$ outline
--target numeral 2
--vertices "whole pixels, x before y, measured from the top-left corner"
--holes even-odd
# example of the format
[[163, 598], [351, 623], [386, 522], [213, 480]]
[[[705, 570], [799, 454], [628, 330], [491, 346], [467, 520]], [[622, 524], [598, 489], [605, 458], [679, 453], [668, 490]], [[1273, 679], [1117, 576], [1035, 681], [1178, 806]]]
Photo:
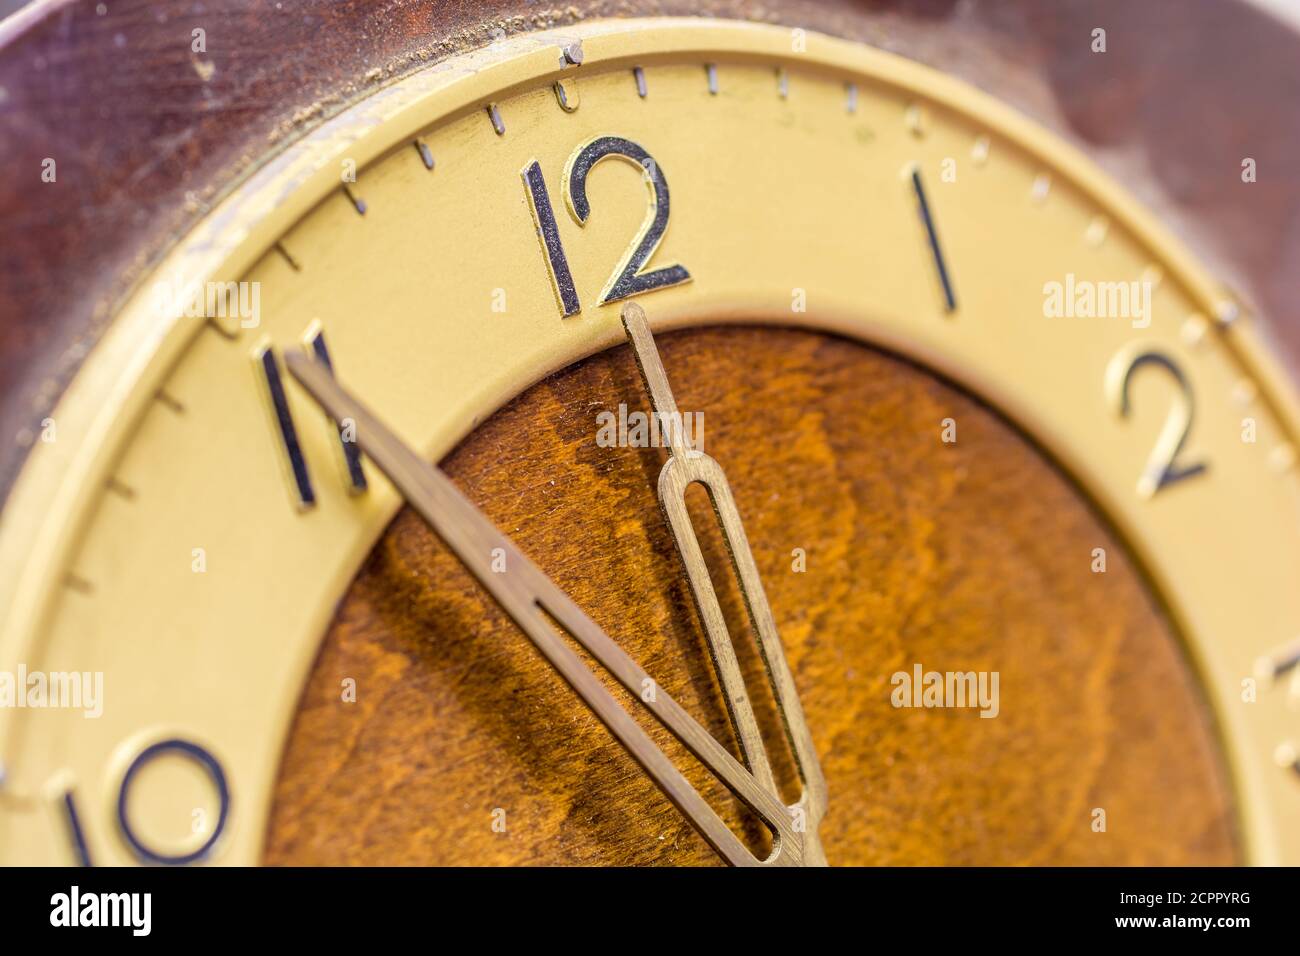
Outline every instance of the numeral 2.
[[[667, 227], [670, 211], [669, 189], [662, 169], [644, 148], [625, 138], [603, 135], [578, 148], [566, 164], [563, 180], [565, 203], [572, 217], [581, 226], [586, 224], [591, 211], [586, 189], [587, 178], [592, 168], [602, 160], [611, 157], [622, 159], [641, 170], [649, 192], [649, 209], [645, 220], [601, 292], [598, 305], [690, 281], [690, 273], [680, 265], [672, 265], [644, 273], [640, 272], [659, 246]], [[539, 163], [533, 159], [521, 173], [562, 316], [566, 318], [579, 312], [581, 307], [559, 234], [558, 226]]]
[[1203, 462], [1181, 465], [1176, 460], [1191, 430], [1194, 414], [1193, 391], [1183, 372], [1173, 360], [1159, 351], [1128, 347], [1116, 354], [1109, 364], [1106, 375], [1106, 389], [1109, 401], [1120, 416], [1127, 419], [1131, 410], [1129, 391], [1131, 381], [1138, 368], [1149, 365], [1164, 369], [1175, 381], [1179, 390], [1137, 485], [1138, 494], [1148, 499], [1176, 482], [1203, 473], [1207, 467]]

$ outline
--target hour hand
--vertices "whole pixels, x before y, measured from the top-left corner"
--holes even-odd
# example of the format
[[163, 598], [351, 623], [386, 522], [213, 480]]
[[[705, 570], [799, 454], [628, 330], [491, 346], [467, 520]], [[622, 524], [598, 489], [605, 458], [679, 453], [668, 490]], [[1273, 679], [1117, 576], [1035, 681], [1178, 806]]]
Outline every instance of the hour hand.
[[735, 733], [746, 761], [755, 778], [776, 797], [779, 793], [722, 611], [686, 505], [685, 493], [690, 484], [699, 483], [707, 489], [725, 541], [803, 785], [801, 798], [791, 809], [797, 826], [804, 834], [804, 852], [808, 863], [826, 863], [816, 832], [826, 806], [826, 787], [805, 717], [748, 541], [722, 466], [701, 451], [687, 447], [682, 421], [643, 309], [634, 302], [622, 308], [623, 323], [663, 433], [667, 432], [670, 454], [658, 477], [658, 497], [685, 567], [697, 609], [703, 623]]
[[[803, 838], [787, 810], [766, 785], [760, 785], [738, 761], [665, 692], [561, 590], [483, 515], [440, 469], [424, 460], [336, 382], [329, 371], [303, 353], [291, 352], [284, 357], [291, 373], [337, 422], [354, 421], [357, 443], [540, 651], [668, 797], [727, 862], [736, 865], [798, 865], [804, 862]], [[567, 633], [640, 701], [716, 776], [763, 821], [772, 834], [772, 852], [766, 859], [758, 860], [719, 817], [655, 743], [560, 636], [557, 626]], [[493, 549], [503, 549], [509, 573], [499, 574], [492, 570]], [[647, 686], [655, 686], [655, 694], [642, 693]]]

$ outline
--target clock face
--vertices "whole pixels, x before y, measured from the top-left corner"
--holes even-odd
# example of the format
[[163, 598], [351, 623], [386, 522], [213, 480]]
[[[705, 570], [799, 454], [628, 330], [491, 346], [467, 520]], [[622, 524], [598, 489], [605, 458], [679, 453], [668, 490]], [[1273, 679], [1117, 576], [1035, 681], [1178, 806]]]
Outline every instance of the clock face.
[[0, 543], [4, 620], [0, 666], [8, 674], [73, 675], [84, 706], [42, 706], [24, 676], [0, 714], [4, 862], [303, 863], [1080, 862], [1298, 862], [1300, 822], [1286, 687], [1300, 614], [1296, 405], [1238, 306], [1141, 210], [1073, 151], [994, 102], [933, 71], [862, 46], [792, 30], [722, 22], [628, 20], [506, 39], [388, 86], [271, 159], [186, 237], [126, 305], [65, 396], [10, 499]]

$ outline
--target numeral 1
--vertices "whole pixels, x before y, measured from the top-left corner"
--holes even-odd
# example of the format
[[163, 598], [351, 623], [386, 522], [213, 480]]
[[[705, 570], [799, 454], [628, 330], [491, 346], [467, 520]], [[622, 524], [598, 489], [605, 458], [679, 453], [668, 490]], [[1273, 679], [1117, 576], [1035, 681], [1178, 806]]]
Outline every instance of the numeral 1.
[[957, 304], [953, 285], [939, 239], [934, 217], [924, 189], [919, 168], [913, 166], [910, 177], [917, 202], [918, 212], [925, 230], [928, 243], [944, 297], [945, 311], [951, 313], [956, 310]]
[[556, 293], [563, 317], [567, 318], [579, 312], [580, 304], [559, 234], [558, 227], [539, 163], [534, 160], [521, 171], [534, 219], [546, 255], [553, 287]]
[[261, 372], [270, 402], [281, 446], [285, 454], [299, 507], [304, 510], [314, 507], [316, 499], [315, 493], [287, 398], [277, 356], [269, 345], [263, 345], [255, 352], [254, 358]]
[[73, 791], [69, 789], [63, 793], [61, 800], [64, 821], [67, 827], [69, 840], [78, 865], [82, 867], [89, 867], [93, 866], [84, 832], [81, 823]]
[[[366, 491], [368, 486], [361, 463], [361, 451], [355, 440], [351, 440], [344, 425], [336, 425], [343, 454], [344, 464], [350, 492], [356, 494]], [[316, 357], [333, 375], [333, 365], [326, 344], [323, 332], [317, 324], [309, 334], [308, 341]]]

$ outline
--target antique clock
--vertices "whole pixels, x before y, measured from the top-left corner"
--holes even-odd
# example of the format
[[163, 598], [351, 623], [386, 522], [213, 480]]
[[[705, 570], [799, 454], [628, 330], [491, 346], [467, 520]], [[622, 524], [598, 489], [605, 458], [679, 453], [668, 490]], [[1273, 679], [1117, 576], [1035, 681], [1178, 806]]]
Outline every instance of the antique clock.
[[[529, 3], [340, 5], [36, 4], [3, 26], [4, 110], [12, 182], [4, 187], [7, 494], [0, 531], [0, 860], [8, 864], [1203, 864], [1300, 862], [1296, 660], [1300, 659], [1300, 416], [1280, 270], [1296, 264], [1294, 191], [1263, 107], [1220, 122], [1222, 102], [1193, 83], [1195, 42], [1142, 66], [1144, 16], [1119, 4], [832, 4], [583, 5], [547, 11]], [[1254, 7], [1228, 2], [1183, 28], [1188, 37], [1262, 40], [1256, 68], [1296, 72], [1290, 29]], [[1281, 253], [1258, 261], [1204, 238], [1236, 217], [1239, 201]], [[1172, 109], [1198, 131], [1177, 163], [1163, 147]]]

